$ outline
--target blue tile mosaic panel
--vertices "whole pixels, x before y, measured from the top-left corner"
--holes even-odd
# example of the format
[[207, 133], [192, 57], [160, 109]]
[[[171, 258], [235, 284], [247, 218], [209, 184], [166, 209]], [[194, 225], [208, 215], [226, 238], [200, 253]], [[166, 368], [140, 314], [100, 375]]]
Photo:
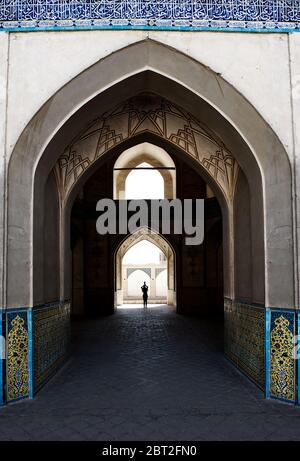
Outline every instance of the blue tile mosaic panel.
[[5, 352], [5, 343], [3, 327], [4, 325], [3, 314], [0, 310], [0, 406], [3, 405], [4, 399], [4, 381], [3, 377]]
[[178, 28], [203, 29], [207, 28], [218, 29], [274, 29], [299, 29], [300, 17], [300, 0], [0, 0], [0, 29], [2, 21], [2, 29], [31, 28], [47, 28], [60, 27], [64, 28], [77, 27], [94, 27], [103, 28], [107, 27]]
[[30, 371], [29, 367], [30, 349], [28, 310], [19, 310], [6, 313], [6, 401], [9, 402], [28, 397], [30, 392]]
[[270, 329], [270, 396], [294, 402], [296, 399], [296, 361], [293, 356], [294, 344], [294, 339], [296, 332], [296, 317], [294, 311], [275, 310], [271, 310]]
[[297, 404], [300, 405], [300, 314], [299, 309], [296, 314], [296, 329], [297, 335], [293, 343], [294, 345], [293, 355], [296, 359], [297, 361], [296, 366], [297, 374], [296, 379], [297, 399]]
[[264, 389], [265, 381], [265, 311], [264, 307], [260, 307], [233, 301], [225, 298], [224, 309], [224, 347], [226, 356], [261, 388]]
[[33, 310], [33, 368], [34, 392], [40, 389], [53, 375], [67, 358], [69, 353], [70, 335], [70, 303], [56, 303], [56, 304], [35, 308]]

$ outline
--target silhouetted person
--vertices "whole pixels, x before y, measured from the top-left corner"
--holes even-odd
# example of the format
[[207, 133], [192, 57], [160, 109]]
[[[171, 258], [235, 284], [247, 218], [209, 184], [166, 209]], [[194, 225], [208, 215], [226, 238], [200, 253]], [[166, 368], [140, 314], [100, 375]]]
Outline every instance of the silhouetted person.
[[144, 282], [143, 286], [141, 288], [143, 295], [143, 300], [144, 308], [147, 307], [148, 293], [148, 285], [147, 287], [146, 282]]

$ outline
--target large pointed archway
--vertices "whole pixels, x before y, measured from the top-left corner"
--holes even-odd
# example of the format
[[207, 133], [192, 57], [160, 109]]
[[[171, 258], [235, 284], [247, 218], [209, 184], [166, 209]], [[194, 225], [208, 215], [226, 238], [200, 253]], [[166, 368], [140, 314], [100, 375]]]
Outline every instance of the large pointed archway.
[[[125, 48], [95, 64], [59, 90], [32, 119], [18, 140], [11, 157], [7, 180], [7, 248], [5, 252], [5, 276], [7, 288], [5, 321], [8, 326], [8, 337], [17, 320], [28, 342], [30, 360], [22, 376], [25, 384], [10, 394], [14, 382], [8, 382], [7, 401], [32, 395], [60, 365], [67, 353], [68, 318], [71, 292], [69, 227], [72, 204], [81, 186], [107, 157], [141, 142], [154, 142], [161, 147], [170, 146], [201, 174], [219, 200], [223, 216], [225, 310], [226, 316], [226, 353], [237, 365], [269, 393], [270, 377], [273, 396], [296, 401], [295, 386], [281, 387], [276, 372], [270, 375], [268, 350], [265, 364], [265, 345], [269, 345], [269, 315], [285, 319], [285, 311], [276, 312], [282, 308], [289, 309], [295, 305], [291, 188], [291, 173], [286, 153], [276, 135], [245, 98], [222, 78], [199, 63], [172, 49], [149, 40]], [[57, 328], [50, 347], [53, 352], [48, 367], [44, 367], [45, 350], [42, 338], [51, 334], [54, 321]], [[49, 238], [44, 238], [43, 232], [50, 212], [53, 218]], [[289, 384], [295, 382], [289, 377], [296, 373], [292, 364], [286, 364]], [[48, 268], [55, 268], [59, 276], [49, 280]], [[289, 322], [295, 322], [295, 313], [291, 310]], [[56, 170], [57, 187], [52, 174], [54, 166]], [[51, 239], [55, 240], [57, 251], [53, 251]], [[15, 348], [13, 340], [7, 342], [9, 348]], [[33, 333], [35, 338], [33, 350], [30, 337]], [[244, 337], [253, 338], [246, 345]], [[28, 363], [25, 355], [20, 363]]]
[[[161, 252], [165, 255], [167, 263], [167, 297], [166, 304], [176, 306], [176, 258], [174, 250], [168, 241], [160, 234], [148, 228], [141, 228], [134, 233], [128, 236], [120, 243], [115, 255], [115, 305], [122, 305], [124, 301], [122, 271], [122, 260], [126, 253], [135, 245], [140, 242], [146, 241], [151, 243], [161, 250]], [[156, 272], [155, 276], [159, 275]]]
[[[126, 142], [110, 150], [109, 154], [95, 162], [90, 177], [88, 169], [76, 184], [83, 184], [72, 208], [71, 226], [75, 229], [71, 240], [72, 256], [72, 261], [78, 261], [81, 268], [75, 278], [73, 268], [73, 288], [76, 284], [76, 291], [82, 294], [82, 288], [85, 284], [86, 306], [81, 309], [87, 309], [96, 316], [105, 312], [112, 313], [114, 309], [113, 278], [101, 275], [106, 274], [114, 267], [115, 262], [112, 256], [120, 244], [123, 238], [124, 229], [123, 225], [119, 235], [109, 235], [101, 237], [96, 232], [95, 221], [98, 217], [95, 213], [98, 201], [113, 196], [114, 184], [119, 179], [115, 177], [115, 166], [122, 157], [132, 152], [139, 155], [140, 149], [151, 149], [155, 152], [166, 154], [166, 150], [159, 147], [160, 139], [154, 136], [149, 143], [145, 141], [151, 133], [143, 132], [142, 139], [138, 136], [131, 141], [138, 143], [129, 150]], [[185, 244], [185, 235], [175, 235], [171, 224], [171, 234], [166, 236], [170, 244], [180, 252], [180, 261], [177, 265], [177, 279], [182, 281], [178, 295], [181, 301], [177, 305], [177, 311], [186, 314], [198, 313], [217, 309], [222, 311], [223, 299], [223, 283], [222, 270], [223, 251], [217, 251], [218, 244], [222, 246], [222, 216], [217, 200], [201, 176], [194, 168], [185, 161], [185, 156], [178, 156], [180, 151], [169, 145], [168, 150], [176, 161], [176, 167], [171, 157], [165, 156], [168, 160], [166, 168], [176, 172], [176, 180], [173, 185], [177, 189], [176, 200], [196, 198], [206, 199], [207, 229], [205, 240], [205, 248], [201, 246], [188, 248]], [[210, 278], [206, 280], [199, 272], [193, 269], [199, 265], [207, 270], [210, 265]], [[89, 276], [84, 277], [83, 264]], [[85, 244], [80, 237], [80, 233], [85, 235]], [[81, 253], [84, 246], [86, 253], [86, 257]], [[150, 184], [150, 193], [155, 184]], [[205, 253], [210, 245], [209, 255]], [[72, 304], [72, 312], [75, 305], [75, 299]], [[217, 276], [217, 267], [219, 267], [219, 276]], [[69, 221], [64, 227], [68, 229]], [[168, 204], [172, 206], [172, 198]], [[166, 175], [166, 180], [171, 178]], [[118, 228], [118, 220], [115, 227]], [[108, 268], [103, 272], [102, 268]]]

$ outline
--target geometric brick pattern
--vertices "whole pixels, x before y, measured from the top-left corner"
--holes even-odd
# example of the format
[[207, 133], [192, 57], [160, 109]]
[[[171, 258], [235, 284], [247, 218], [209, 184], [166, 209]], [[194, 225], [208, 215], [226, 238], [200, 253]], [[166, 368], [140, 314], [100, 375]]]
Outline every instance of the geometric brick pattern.
[[236, 302], [226, 299], [224, 304], [225, 326], [224, 324], [225, 346], [225, 353], [230, 360], [258, 385], [262, 389], [264, 389], [265, 383], [265, 308]]
[[180, 107], [160, 97], [150, 93], [145, 93], [126, 101], [111, 111], [91, 122], [82, 133], [78, 135], [59, 157], [55, 167], [55, 173], [62, 200], [66, 200], [72, 189], [84, 173], [101, 157], [111, 149], [125, 141], [143, 133], [150, 133], [175, 145], [199, 163], [219, 186], [230, 203], [233, 198], [238, 172], [238, 164], [228, 149], [217, 135], [197, 120], [189, 113]]
[[69, 355], [70, 333], [70, 303], [57, 303], [52, 305], [40, 307], [33, 310], [33, 365], [34, 387], [35, 392], [48, 381], [48, 380], [59, 368]]

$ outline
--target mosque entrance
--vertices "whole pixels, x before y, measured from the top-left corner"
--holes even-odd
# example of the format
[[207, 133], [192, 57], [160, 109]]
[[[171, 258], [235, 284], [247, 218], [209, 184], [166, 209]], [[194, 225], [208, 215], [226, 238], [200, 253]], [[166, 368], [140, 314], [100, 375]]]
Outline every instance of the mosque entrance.
[[[296, 365], [290, 358], [281, 363], [279, 356], [288, 357], [299, 315], [290, 307], [295, 305], [290, 165], [284, 148], [273, 131], [241, 93], [208, 68], [173, 49], [148, 39], [124, 48], [92, 65], [57, 91], [32, 118], [16, 143], [7, 170], [7, 201], [5, 234], [5, 303], [0, 324], [5, 332], [7, 360], [1, 363], [1, 398], [4, 404], [35, 395], [69, 357], [70, 318], [98, 320], [120, 311], [116, 308], [133, 294], [129, 272], [124, 275], [122, 260], [131, 247], [144, 240], [157, 246], [165, 256], [167, 269], [167, 304], [183, 317], [224, 316], [224, 351], [227, 357], [268, 395], [296, 403]], [[109, 199], [118, 206], [127, 201], [126, 188], [128, 177], [138, 170], [162, 176], [163, 192], [149, 201], [197, 199], [204, 200], [205, 216], [203, 244], [186, 246], [184, 234], [153, 232], [152, 226], [142, 224], [136, 232], [99, 235], [96, 225], [98, 219], [97, 202], [102, 199]], [[272, 346], [283, 327], [289, 343], [281, 343], [278, 350]], [[153, 271], [149, 272], [149, 294], [153, 293]], [[157, 292], [166, 300], [166, 290], [160, 285]], [[21, 335], [23, 348], [16, 340]], [[142, 191], [142, 185], [132, 189]]]
[[[74, 202], [71, 221], [72, 263], [73, 272], [72, 281], [73, 302], [71, 312], [74, 317], [82, 315], [99, 316], [114, 312], [118, 306], [133, 304], [142, 305], [142, 295], [141, 286], [145, 281], [148, 287], [149, 304], [164, 304], [176, 307], [178, 313], [190, 315], [223, 315], [223, 269], [222, 216], [218, 201], [210, 187], [193, 168], [171, 149], [168, 152], [157, 144], [146, 142], [140, 142], [131, 148], [118, 152], [104, 163], [83, 186]], [[124, 235], [97, 235], [96, 224], [97, 217], [96, 206], [98, 199], [112, 197], [118, 207], [121, 201], [143, 200], [147, 203], [167, 199], [171, 204], [173, 199], [203, 199], [205, 204], [205, 235], [202, 245], [185, 245], [185, 235], [175, 234], [172, 226], [170, 235], [163, 235], [154, 229], [141, 226], [135, 232]]]

